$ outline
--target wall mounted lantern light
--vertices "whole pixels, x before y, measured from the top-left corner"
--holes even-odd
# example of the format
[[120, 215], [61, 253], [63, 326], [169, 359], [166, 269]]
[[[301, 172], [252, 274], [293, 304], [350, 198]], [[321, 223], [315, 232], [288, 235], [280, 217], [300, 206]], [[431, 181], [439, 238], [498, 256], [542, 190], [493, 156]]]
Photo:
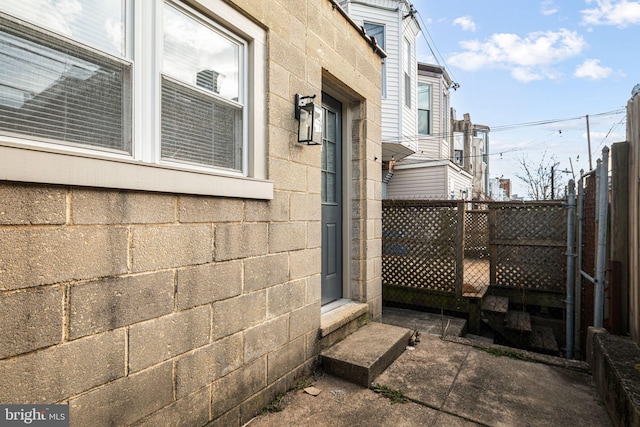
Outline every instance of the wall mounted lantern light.
[[307, 145], [322, 145], [322, 108], [314, 103], [316, 95], [310, 96], [302, 96], [296, 93], [295, 100], [295, 117], [299, 120], [298, 135], [298, 142]]

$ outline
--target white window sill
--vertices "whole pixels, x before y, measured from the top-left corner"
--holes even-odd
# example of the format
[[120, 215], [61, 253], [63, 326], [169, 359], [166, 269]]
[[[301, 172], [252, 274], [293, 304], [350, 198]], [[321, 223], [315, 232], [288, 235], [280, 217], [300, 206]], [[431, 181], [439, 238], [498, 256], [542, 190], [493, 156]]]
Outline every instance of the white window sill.
[[0, 146], [0, 180], [84, 186], [149, 191], [269, 200], [273, 198], [273, 183], [269, 181], [238, 176], [229, 176], [182, 170], [161, 165], [147, 164], [140, 162], [94, 158], [14, 147]]

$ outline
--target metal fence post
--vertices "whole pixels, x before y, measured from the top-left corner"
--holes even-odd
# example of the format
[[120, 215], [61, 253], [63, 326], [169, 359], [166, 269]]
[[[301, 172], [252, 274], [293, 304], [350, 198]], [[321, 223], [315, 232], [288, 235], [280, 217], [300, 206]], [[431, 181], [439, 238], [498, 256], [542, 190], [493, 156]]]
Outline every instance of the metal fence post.
[[567, 258], [566, 303], [566, 358], [573, 359], [574, 335], [574, 304], [575, 260], [574, 246], [575, 236], [575, 209], [576, 205], [575, 196], [575, 184], [573, 180], [569, 180], [569, 186], [567, 208], [567, 250], [566, 254]]
[[[577, 259], [576, 259], [578, 271], [582, 271], [583, 255], [583, 243], [584, 211], [584, 184], [583, 179], [584, 171], [581, 169], [578, 185], [577, 218], [578, 222], [577, 231]], [[575, 278], [575, 283], [574, 308], [577, 307], [574, 311], [575, 326], [574, 341], [574, 348], [581, 348], [581, 321], [582, 299], [582, 274], [577, 274]]]
[[609, 148], [605, 146], [602, 151], [602, 160], [599, 165], [599, 177], [597, 195], [597, 216], [598, 220], [597, 237], [597, 251], [596, 274], [595, 288], [594, 309], [594, 326], [598, 328], [602, 328], [603, 322], [605, 268], [606, 234], [608, 203], [608, 162]]

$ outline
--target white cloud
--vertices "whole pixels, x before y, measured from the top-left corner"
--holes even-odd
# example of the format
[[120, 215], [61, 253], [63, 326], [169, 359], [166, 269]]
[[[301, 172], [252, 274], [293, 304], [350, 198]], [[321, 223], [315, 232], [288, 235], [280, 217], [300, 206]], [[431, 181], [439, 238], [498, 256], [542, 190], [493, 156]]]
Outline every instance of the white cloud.
[[559, 7], [557, 6], [553, 0], [544, 0], [541, 4], [541, 13], [546, 16], [552, 15], [558, 12], [559, 11]]
[[429, 55], [422, 53], [418, 53], [418, 62], [429, 64], [437, 64], [437, 60], [436, 59], [433, 55], [429, 54]]
[[513, 77], [520, 81], [527, 82], [546, 78], [551, 79], [558, 77], [558, 73], [553, 71], [550, 67], [571, 57], [579, 54], [586, 48], [587, 44], [583, 38], [576, 32], [562, 29], [558, 31], [535, 32], [522, 37], [516, 34], [502, 33], [494, 34], [484, 41], [470, 40], [459, 42], [465, 52], [455, 53], [448, 59], [449, 63], [465, 70], [472, 71], [487, 67], [505, 68], [511, 71]]
[[462, 16], [457, 18], [453, 21], [453, 25], [459, 25], [463, 30], [468, 31], [475, 32], [477, 28], [477, 27], [473, 20], [471, 16], [467, 15], [466, 16]]
[[602, 79], [608, 77], [612, 74], [613, 70], [608, 67], [604, 67], [600, 65], [600, 60], [596, 59], [587, 59], [579, 66], [577, 68], [574, 74], [575, 77], [582, 78], [588, 78], [593, 80]]
[[18, 17], [25, 18], [60, 33], [71, 36], [72, 32], [70, 24], [74, 22], [82, 12], [82, 6], [79, 2], [72, 0], [64, 0], [57, 2], [50, 0], [34, 0], [28, 1], [3, 2], [3, 10]]
[[546, 77], [542, 74], [534, 72], [532, 69], [525, 67], [517, 67], [512, 69], [511, 73], [513, 78], [519, 81], [526, 83], [538, 80], [542, 80]]
[[[596, 8], [585, 9], [581, 11], [583, 16], [582, 23], [586, 25], [610, 25], [620, 27], [625, 27], [629, 25], [640, 24], [640, 1], [618, 0], [595, 0]], [[593, 0], [588, 0], [587, 3], [591, 4]]]

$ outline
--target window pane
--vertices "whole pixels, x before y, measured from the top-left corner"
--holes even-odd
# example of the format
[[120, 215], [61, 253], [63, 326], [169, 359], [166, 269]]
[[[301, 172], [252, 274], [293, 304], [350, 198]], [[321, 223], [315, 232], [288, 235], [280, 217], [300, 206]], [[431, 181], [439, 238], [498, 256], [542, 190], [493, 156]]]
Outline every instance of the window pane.
[[364, 26], [365, 32], [370, 36], [375, 37], [377, 43], [384, 51], [385, 47], [385, 41], [384, 32], [385, 26], [371, 23], [364, 22]]
[[0, 130], [23, 135], [59, 140], [65, 142], [130, 152], [130, 67], [32, 30], [0, 18]]
[[163, 69], [164, 73], [186, 83], [198, 86], [231, 100], [242, 102], [240, 98], [240, 46], [222, 34], [167, 4], [164, 8], [164, 38]]
[[[386, 49], [385, 32], [385, 26], [383, 25], [374, 24], [365, 22], [364, 25], [365, 30], [368, 35], [375, 37], [377, 44], [384, 50]], [[381, 76], [382, 96], [386, 98], [386, 63], [384, 58], [382, 64]]]
[[163, 159], [175, 160], [204, 165], [238, 170], [242, 170], [242, 109], [195, 89], [192, 89], [164, 78], [162, 82], [162, 103], [161, 130], [162, 134], [161, 155]]
[[409, 74], [405, 73], [404, 76], [404, 91], [405, 105], [410, 108], [411, 108], [411, 80]]
[[418, 108], [425, 110], [431, 110], [431, 93], [430, 95], [431, 86], [424, 84], [418, 84]]
[[427, 135], [431, 134], [430, 125], [430, 110], [418, 110], [418, 130], [419, 134]]
[[125, 37], [124, 32], [124, 0], [69, 0], [65, 1], [47, 0], [15, 0], [11, 1], [3, 1], [0, 10], [43, 27], [118, 56], [124, 56]]

